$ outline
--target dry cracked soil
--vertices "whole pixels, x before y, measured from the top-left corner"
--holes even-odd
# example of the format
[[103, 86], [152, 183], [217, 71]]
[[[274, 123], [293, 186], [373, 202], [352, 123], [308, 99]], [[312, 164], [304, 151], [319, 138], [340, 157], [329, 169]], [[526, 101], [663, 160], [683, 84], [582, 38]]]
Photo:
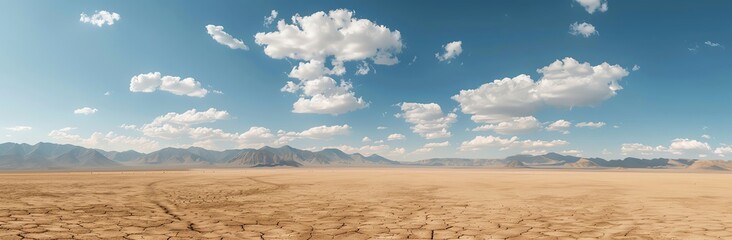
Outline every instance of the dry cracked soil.
[[659, 171], [574, 171], [552, 170], [428, 169], [330, 169], [258, 169], [238, 170], [204, 169], [185, 171], [29, 173], [0, 173], [0, 239], [732, 239], [732, 174]]

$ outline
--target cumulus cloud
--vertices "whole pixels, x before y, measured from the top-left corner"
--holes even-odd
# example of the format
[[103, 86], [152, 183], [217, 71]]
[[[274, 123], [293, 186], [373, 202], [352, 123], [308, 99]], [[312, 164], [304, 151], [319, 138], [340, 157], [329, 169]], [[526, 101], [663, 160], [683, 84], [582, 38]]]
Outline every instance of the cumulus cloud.
[[8, 127], [4, 129], [15, 132], [29, 131], [32, 130], [32, 127], [28, 126], [15, 126], [11, 127]]
[[711, 139], [711, 136], [707, 134], [703, 134], [701, 137], [705, 139]]
[[225, 32], [223, 26], [219, 26], [209, 24], [209, 25], [205, 26], [207, 32], [215, 41], [232, 49], [237, 49], [248, 50], [248, 47], [244, 43], [244, 42], [240, 40], [235, 38], [229, 34]]
[[373, 141], [368, 137], [363, 137], [362, 140], [362, 142], [367, 143]]
[[580, 156], [582, 155], [582, 151], [580, 150], [564, 150], [560, 152], [560, 154], [567, 155], [576, 156]]
[[536, 118], [532, 116], [526, 117], [516, 117], [509, 121], [502, 122], [495, 124], [488, 124], [477, 127], [472, 130], [475, 131], [486, 131], [491, 130], [497, 133], [507, 135], [525, 133], [534, 131], [541, 128], [541, 124]]
[[287, 132], [280, 130], [278, 132], [279, 142], [288, 142], [297, 139], [307, 138], [308, 139], [329, 139], [335, 136], [340, 135], [346, 135], [350, 133], [351, 129], [349, 125], [346, 124], [342, 125], [337, 125], [329, 126], [323, 125], [310, 128], [301, 132]]
[[436, 53], [435, 56], [439, 61], [447, 61], [449, 62], [459, 56], [462, 52], [462, 41], [453, 41], [442, 46], [445, 52], [441, 53]]
[[632, 67], [632, 71], [636, 71], [640, 70], [640, 66], [639, 65], [635, 65]]
[[709, 46], [712, 47], [724, 47], [721, 44], [714, 42], [709, 41], [705, 41], [704, 44]]
[[599, 65], [593, 66], [586, 62], [581, 64], [575, 59], [567, 57], [562, 60], [558, 60], [547, 66], [536, 70], [543, 75], [542, 79], [537, 82], [536, 91], [538, 96], [546, 103], [553, 106], [566, 107], [594, 106], [607, 99], [616, 95], [617, 91], [623, 89], [617, 82], [630, 73], [619, 65], [611, 65], [605, 62]]
[[387, 138], [388, 141], [403, 140], [407, 138], [402, 134], [394, 133], [395, 134], [390, 134]]
[[144, 74], [140, 74], [131, 78], [129, 90], [132, 92], [142, 92], [149, 93], [157, 90], [166, 91], [178, 95], [182, 95], [194, 97], [205, 97], [209, 90], [201, 87], [201, 83], [190, 77], [184, 79], [174, 76], [162, 76], [160, 72], [151, 72]]
[[606, 125], [606, 123], [602, 122], [580, 122], [575, 125], [576, 127], [585, 128], [600, 128]]
[[91, 148], [98, 148], [106, 150], [123, 151], [132, 149], [137, 151], [146, 152], [154, 151], [159, 149], [159, 142], [142, 137], [134, 137], [119, 135], [113, 132], [104, 133], [100, 132], [93, 132], [88, 138], [72, 133], [75, 128], [69, 127], [53, 130], [48, 134], [48, 136], [60, 142], [78, 145]]
[[536, 85], [528, 75], [520, 75], [513, 78], [505, 78], [481, 85], [478, 89], [461, 90], [459, 94], [451, 98], [459, 103], [463, 113], [472, 115], [471, 119], [476, 122], [481, 122], [492, 123], [511, 120], [514, 117], [521, 117], [530, 115], [540, 106], [541, 102], [535, 90]]
[[445, 142], [438, 142], [428, 143], [426, 144], [422, 147], [417, 149], [410, 154], [419, 154], [432, 152], [434, 148], [438, 148], [447, 147], [450, 145], [448, 141], [443, 141]]
[[594, 66], [587, 63], [580, 63], [575, 59], [566, 57], [536, 71], [544, 76], [538, 81], [533, 81], [530, 76], [524, 74], [511, 78], [500, 79], [482, 85], [476, 89], [462, 90], [451, 98], [458, 102], [463, 113], [470, 114], [473, 121], [480, 123], [493, 123], [509, 121], [513, 118], [529, 116], [542, 106], [564, 107], [569, 108], [587, 106], [595, 106], [601, 102], [615, 96], [617, 91], [623, 89], [617, 82], [630, 73], [619, 66], [606, 63]]
[[732, 146], [720, 146], [722, 147], [717, 147], [714, 151], [714, 153], [721, 157], [725, 157], [726, 154], [732, 154]]
[[608, 5], [607, 0], [575, 0], [582, 6], [583, 6], [588, 13], [592, 14], [596, 11], [602, 12], [606, 12], [608, 9]]
[[426, 148], [433, 148], [444, 147], [448, 147], [450, 145], [448, 141], [443, 141], [445, 142], [438, 142], [428, 143], [423, 146]]
[[384, 130], [388, 128], [384, 126], [383, 126], [379, 126], [375, 129], [380, 130]]
[[230, 132], [220, 129], [207, 127], [198, 125], [229, 119], [231, 115], [226, 111], [210, 108], [204, 112], [193, 109], [181, 113], [171, 112], [157, 117], [150, 122], [138, 128], [134, 125], [122, 125], [122, 128], [136, 129], [142, 132], [145, 136], [169, 140], [188, 141], [194, 141], [193, 146], [199, 146], [214, 149], [222, 149], [238, 147], [249, 148], [256, 148], [264, 146], [280, 146], [298, 139], [311, 139], [318, 140], [329, 139], [336, 136], [350, 134], [351, 128], [348, 124], [328, 126], [324, 125], [310, 128], [300, 132], [279, 130], [275, 132], [265, 127], [253, 126], [243, 133], [237, 132]]
[[116, 21], [120, 20], [120, 15], [114, 12], [110, 12], [102, 10], [103, 11], [96, 11], [94, 15], [88, 16], [87, 14], [83, 13], [80, 14], [80, 22], [89, 23], [101, 27], [106, 24], [107, 25], [113, 25]]
[[264, 19], [264, 26], [268, 26], [267, 27], [271, 25], [277, 17], [278, 15], [278, 11], [274, 10], [272, 10], [269, 16], [265, 16]]
[[675, 155], [681, 155], [694, 153], [695, 154], [703, 154], [711, 151], [711, 148], [708, 143], [686, 138], [675, 138], [669, 146], [665, 146], [659, 145], [655, 147], [638, 143], [626, 143], [621, 145], [621, 151], [623, 155], [630, 155], [639, 154], [645, 156], [668, 153]]
[[73, 113], [79, 115], [91, 115], [96, 113], [97, 111], [98, 113], [98, 109], [94, 108], [86, 107], [82, 107], [84, 108], [75, 109]]
[[356, 72], [356, 75], [365, 75], [369, 73], [370, 71], [370, 66], [367, 62], [363, 61], [359, 66], [358, 64], [358, 68]]
[[571, 122], [561, 119], [549, 124], [546, 128], [547, 131], [554, 131], [561, 132], [564, 134], [568, 134], [569, 132], [568, 130], [571, 126]]
[[[333, 75], [340, 76], [346, 73], [345, 62], [354, 61], [362, 61], [362, 65], [356, 74], [367, 74], [368, 72], [364, 66], [369, 61], [381, 65], [392, 65], [398, 63], [396, 54], [400, 53], [403, 47], [400, 32], [375, 23], [367, 19], [359, 19], [354, 17], [354, 12], [343, 9], [338, 9], [326, 13], [321, 11], [308, 16], [296, 15], [292, 17], [292, 24], [287, 24], [284, 19], [277, 22], [277, 31], [271, 32], [260, 32], [255, 35], [255, 42], [264, 47], [265, 54], [274, 59], [290, 59], [303, 61], [291, 70], [289, 77], [299, 79], [299, 83], [288, 82], [281, 91], [295, 93], [302, 91], [300, 97], [293, 105], [293, 112], [300, 113], [312, 113], [337, 115], [363, 108], [369, 105], [361, 97], [357, 97], [350, 83], [343, 81], [339, 84], [329, 76]], [[331, 68], [326, 67], [325, 63], [330, 60]]]
[[131, 124], [124, 124], [120, 125], [120, 128], [128, 130], [133, 130], [137, 129], [137, 125]]
[[231, 115], [226, 111], [222, 110], [218, 110], [215, 108], [210, 108], [205, 111], [199, 111], [196, 109], [191, 109], [182, 113], [170, 112], [164, 115], [155, 118], [151, 124], [154, 125], [175, 124], [186, 125], [190, 125], [204, 123], [211, 123], [220, 120], [228, 119]]
[[521, 141], [515, 136], [508, 138], [503, 138], [490, 135], [488, 136], [477, 136], [473, 139], [469, 141], [464, 141], [459, 148], [460, 151], [474, 151], [489, 148], [498, 148], [501, 150], [506, 150], [512, 148], [550, 148], [569, 144], [569, 142], [562, 140], [553, 140], [549, 141], [539, 140], [525, 140]]
[[569, 33], [573, 35], [580, 35], [586, 38], [595, 35], [599, 34], [595, 27], [591, 24], [585, 22], [581, 23], [576, 22], [572, 24], [570, 24], [570, 29]]
[[402, 113], [397, 114], [397, 117], [405, 118], [405, 121], [412, 124], [412, 131], [427, 139], [432, 139], [450, 137], [451, 135], [449, 128], [457, 119], [457, 115], [453, 113], [444, 114], [438, 104], [434, 103], [414, 103], [404, 102], [399, 104]]

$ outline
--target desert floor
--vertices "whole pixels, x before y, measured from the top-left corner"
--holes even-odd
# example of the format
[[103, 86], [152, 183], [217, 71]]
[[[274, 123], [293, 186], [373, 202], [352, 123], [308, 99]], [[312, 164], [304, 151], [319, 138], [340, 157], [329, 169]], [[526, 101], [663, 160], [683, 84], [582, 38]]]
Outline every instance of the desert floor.
[[0, 173], [0, 239], [55, 239], [64, 238], [87, 239], [111, 238], [124, 239], [261, 239], [508, 239], [732, 239], [732, 174], [646, 171], [491, 170], [487, 169], [290, 169], [206, 170], [139, 172], [12, 173]]

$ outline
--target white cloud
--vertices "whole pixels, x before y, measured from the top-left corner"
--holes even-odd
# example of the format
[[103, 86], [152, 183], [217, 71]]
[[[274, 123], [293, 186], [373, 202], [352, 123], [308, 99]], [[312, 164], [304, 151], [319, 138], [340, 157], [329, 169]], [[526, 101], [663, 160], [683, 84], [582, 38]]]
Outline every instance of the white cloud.
[[459, 56], [462, 52], [462, 41], [454, 41], [442, 46], [445, 52], [441, 53], [436, 53], [435, 56], [439, 61], [447, 61], [449, 62]]
[[133, 130], [137, 129], [137, 126], [133, 124], [122, 124], [120, 127], [120, 128], [128, 130]]
[[659, 146], [654, 147], [638, 143], [627, 143], [621, 145], [621, 151], [623, 155], [639, 154], [645, 156], [649, 156], [655, 154], [660, 154], [669, 153], [675, 155], [681, 155], [693, 153], [702, 154], [711, 151], [711, 147], [706, 143], [691, 139], [681, 138], [673, 139], [668, 147], [659, 145]]
[[593, 35], [598, 35], [599, 33], [593, 25], [585, 22], [581, 23], [576, 22], [572, 24], [570, 24], [570, 29], [569, 33], [573, 35], [581, 35], [586, 38], [587, 38]]
[[473, 129], [473, 131], [486, 131], [491, 130], [497, 133], [506, 135], [524, 133], [531, 132], [541, 128], [541, 124], [536, 118], [532, 116], [526, 117], [514, 117], [511, 121], [501, 122], [497, 124], [489, 124], [483, 125]]
[[110, 12], [102, 10], [103, 11], [96, 11], [94, 15], [89, 16], [84, 13], [80, 13], [80, 22], [93, 24], [99, 27], [101, 27], [105, 24], [109, 25], [113, 25], [116, 21], [120, 20], [120, 16], [119, 14], [114, 12]]
[[340, 135], [346, 135], [350, 133], [351, 129], [349, 125], [346, 124], [342, 125], [337, 125], [329, 126], [323, 125], [310, 128], [301, 132], [285, 132], [283, 131], [277, 132], [281, 142], [288, 142], [295, 139], [307, 138], [308, 139], [329, 139], [335, 136]]
[[449, 141], [446, 141], [442, 142], [438, 142], [428, 143], [424, 145], [424, 148], [433, 148], [444, 147], [448, 147], [449, 145]]
[[384, 130], [388, 128], [384, 126], [383, 126], [379, 126], [375, 129], [380, 130]]
[[571, 122], [561, 119], [552, 123], [548, 126], [546, 128], [547, 131], [554, 131], [561, 132], [564, 134], [568, 134], [569, 132], [568, 130], [571, 126]]
[[[345, 113], [366, 107], [368, 104], [360, 97], [355, 97], [355, 92], [347, 92], [347, 93], [324, 95], [326, 94], [318, 94], [314, 95], [309, 98], [301, 96], [293, 105], [293, 112], [298, 113], [313, 113], [337, 115]], [[348, 87], [343, 89], [350, 90], [351, 85], [347, 84]]]
[[222, 26], [210, 25], [210, 24], [205, 27], [209, 35], [217, 42], [223, 45], [225, 45], [232, 49], [237, 49], [248, 50], [248, 47], [244, 43], [244, 42], [240, 40], [235, 38], [229, 34], [224, 31], [224, 27]]
[[584, 128], [582, 127], [591, 128], [600, 128], [606, 125], [606, 123], [602, 122], [581, 122], [574, 125], [577, 127]]
[[518, 137], [505, 138], [495, 137], [491, 135], [487, 136], [477, 136], [473, 139], [469, 141], [464, 141], [459, 148], [460, 151], [474, 151], [479, 150], [485, 148], [493, 148], [497, 147], [503, 149], [507, 149], [517, 141]]
[[461, 90], [459, 94], [452, 97], [452, 99], [460, 103], [462, 113], [474, 115], [470, 118], [476, 122], [494, 123], [511, 120], [514, 117], [518, 117], [529, 116], [540, 106], [541, 102], [535, 90], [536, 85], [528, 75], [520, 75], [513, 78], [505, 78], [481, 85], [478, 89]]
[[215, 108], [210, 108], [205, 111], [199, 111], [194, 108], [182, 113], [170, 112], [164, 115], [155, 118], [150, 125], [178, 124], [181, 125], [190, 125], [204, 123], [211, 123], [220, 120], [228, 119], [230, 116], [228, 112], [223, 110], [218, 110]]
[[104, 93], [104, 96], [109, 96], [112, 94], [110, 93], [112, 92], [108, 91]]
[[706, 41], [703, 43], [711, 47], [724, 47], [721, 44], [709, 41]]
[[387, 138], [387, 140], [392, 141], [399, 140], [403, 140], [407, 138], [402, 134], [394, 133], [395, 134], [390, 134]]
[[428, 153], [432, 151], [434, 149], [430, 148], [420, 148], [418, 149], [417, 149], [413, 152], [410, 154], [419, 154]]
[[[299, 84], [289, 82], [281, 91], [295, 93], [303, 89], [303, 93], [293, 105], [293, 112], [300, 113], [311, 113], [336, 115], [356, 110], [368, 106], [367, 102], [355, 94], [350, 83], [343, 81], [339, 85], [327, 75], [343, 75], [346, 71], [344, 63], [350, 61], [362, 61], [362, 65], [357, 74], [364, 74], [369, 72], [363, 67], [367, 60], [371, 60], [374, 64], [385, 65], [392, 65], [398, 63], [396, 54], [400, 53], [403, 46], [399, 31], [393, 31], [382, 25], [378, 25], [367, 19], [353, 18], [354, 12], [343, 9], [327, 12], [318, 12], [308, 16], [296, 15], [292, 17], [292, 24], [287, 24], [284, 19], [277, 22], [277, 31], [271, 32], [260, 32], [255, 35], [255, 42], [264, 47], [265, 54], [274, 59], [282, 59], [286, 58], [303, 61], [291, 70], [289, 77], [301, 80]], [[331, 58], [332, 69], [325, 68], [325, 62]], [[309, 85], [314, 85], [322, 87], [313, 87], [308, 90]]]
[[683, 138], [674, 139], [668, 149], [673, 154], [681, 155], [685, 152], [689, 151], [698, 153], [699, 152], [703, 152], [710, 151], [711, 147], [706, 143], [695, 140]]
[[[205, 111], [199, 111], [192, 109], [182, 113], [171, 112], [155, 118], [151, 123], [145, 124], [138, 129], [146, 136], [171, 140], [176, 140], [183, 141], [190, 140], [195, 141], [192, 146], [199, 146], [221, 150], [230, 147], [259, 148], [266, 145], [273, 146], [277, 146], [287, 144], [291, 141], [299, 139], [329, 139], [335, 136], [349, 134], [351, 129], [349, 125], [318, 126], [310, 128], [300, 132], [289, 132], [281, 130], [274, 133], [268, 128], [253, 126], [243, 133], [233, 132], [228, 132], [220, 129], [205, 127], [196, 127], [195, 125], [210, 123], [231, 118], [230, 114], [226, 111], [211, 108]], [[124, 128], [132, 125], [123, 125]]]
[[64, 128], [51, 131], [48, 136], [60, 142], [78, 145], [91, 148], [98, 148], [106, 150], [123, 151], [129, 150], [131, 149], [143, 152], [151, 152], [159, 149], [159, 142], [142, 137], [134, 137], [118, 135], [113, 132], [109, 132], [105, 134], [100, 132], [94, 132], [87, 139], [76, 134], [70, 133], [76, 128], [69, 127]]
[[15, 126], [11, 127], [8, 127], [4, 129], [15, 132], [19, 132], [32, 130], [32, 127], [28, 126]]
[[610, 155], [613, 153], [609, 151], [610, 150], [604, 149], [603, 149], [601, 153], [601, 154], [606, 155]]
[[265, 16], [264, 19], [264, 26], [268, 26], [267, 27], [271, 25], [277, 17], [278, 15], [278, 11], [274, 10], [272, 10], [269, 16]]
[[201, 87], [201, 83], [192, 78], [181, 79], [180, 77], [172, 76], [162, 76], [160, 72], [152, 72], [145, 74], [140, 74], [131, 78], [129, 91], [134, 92], [144, 92], [148, 93], [158, 90], [170, 92], [176, 95], [182, 95], [194, 97], [204, 97], [208, 93], [207, 89]]
[[515, 136], [508, 138], [495, 137], [495, 136], [490, 135], [488, 136], [477, 136], [473, 139], [469, 141], [464, 141], [459, 148], [460, 151], [473, 151], [488, 148], [498, 148], [501, 150], [505, 150], [516, 147], [523, 148], [550, 148], [569, 144], [569, 142], [562, 140], [553, 140], [549, 141], [539, 140], [525, 140], [521, 141]]
[[358, 64], [358, 68], [356, 72], [356, 75], [365, 75], [369, 73], [370, 71], [370, 66], [367, 62], [363, 61], [359, 66]]
[[339, 9], [326, 13], [321, 11], [308, 16], [296, 15], [292, 17], [293, 24], [287, 24], [284, 20], [280, 20], [277, 25], [278, 31], [266, 33], [260, 32], [255, 35], [255, 40], [257, 44], [265, 46], [265, 54], [276, 59], [288, 58], [307, 61], [314, 60], [324, 61], [328, 56], [333, 56], [338, 62], [357, 61], [371, 59], [377, 64], [390, 65], [395, 64], [399, 61], [394, 55], [400, 52], [402, 48], [401, 36], [399, 31], [393, 31], [382, 25], [378, 25], [367, 19], [360, 19], [353, 17], [354, 12], [343, 9]]
[[82, 107], [84, 108], [75, 109], [73, 113], [75, 114], [84, 115], [89, 115], [94, 114], [99, 111], [97, 110], [99, 109], [87, 107]]
[[547, 154], [549, 152], [546, 150], [540, 149], [542, 150], [536, 149], [532, 149], [530, 150], [525, 150], [521, 152], [521, 154], [534, 155], [534, 156]]
[[635, 65], [632, 67], [632, 71], [636, 71], [640, 70], [640, 66], [639, 65]]
[[397, 117], [401, 117], [405, 119], [405, 121], [412, 124], [412, 131], [427, 139], [431, 139], [448, 137], [452, 136], [448, 129], [449, 129], [450, 125], [456, 121], [457, 115], [454, 113], [443, 114], [440, 106], [435, 103], [429, 103], [425, 104], [419, 103], [412, 103], [404, 102], [399, 104], [402, 111], [402, 113], [397, 114]]
[[363, 137], [362, 140], [362, 142], [367, 143], [373, 141], [368, 137]]
[[732, 154], [732, 146], [723, 146], [716, 148], [714, 151], [714, 153], [721, 157], [724, 157], [726, 153], [727, 154]]
[[580, 156], [582, 155], [582, 151], [580, 150], [564, 150], [560, 152], [560, 154], [567, 155], [576, 156]]
[[567, 145], [570, 143], [564, 140], [553, 140], [549, 141], [539, 140], [525, 140], [523, 141], [517, 141], [516, 144], [521, 147], [526, 148], [548, 148], [560, 146]]
[[592, 14], [596, 11], [602, 12], [606, 12], [608, 9], [608, 5], [607, 0], [576, 0], [579, 4], [583, 6], [588, 13]]
[[593, 106], [616, 95], [617, 91], [623, 89], [618, 83], [618, 81], [629, 74], [625, 69], [618, 65], [611, 65], [605, 62], [599, 65], [592, 66], [588, 63], [580, 63], [574, 59], [568, 57], [561, 60], [557, 60], [548, 66], [542, 68], [536, 71], [543, 74], [542, 79], [537, 82], [536, 91], [538, 96], [547, 104], [559, 107], [568, 107]]
[[707, 134], [703, 134], [701, 137], [705, 139], [711, 139], [711, 136]]

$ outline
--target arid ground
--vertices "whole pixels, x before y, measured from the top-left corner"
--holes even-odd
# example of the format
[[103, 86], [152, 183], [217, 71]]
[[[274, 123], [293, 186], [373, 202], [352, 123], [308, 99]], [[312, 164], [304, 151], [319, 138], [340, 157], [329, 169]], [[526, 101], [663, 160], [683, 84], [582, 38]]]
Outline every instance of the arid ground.
[[732, 239], [732, 174], [659, 171], [595, 171], [533, 170], [361, 168], [355, 169], [322, 169], [270, 169], [131, 172], [19, 173], [0, 173], [0, 239], [97, 239], [101, 238], [132, 239], [363, 239], [614, 239]]

